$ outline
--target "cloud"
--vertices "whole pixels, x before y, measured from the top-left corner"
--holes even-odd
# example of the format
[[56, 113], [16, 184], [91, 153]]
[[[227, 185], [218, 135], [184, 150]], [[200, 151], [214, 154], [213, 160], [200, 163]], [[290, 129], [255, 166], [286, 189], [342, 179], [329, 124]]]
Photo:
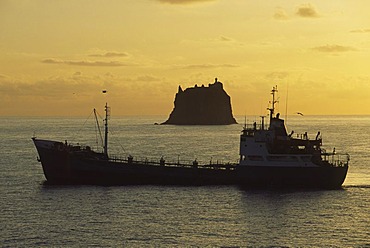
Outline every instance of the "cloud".
[[227, 36], [221, 35], [219, 36], [215, 36], [210, 38], [204, 39], [199, 39], [195, 40], [185, 39], [180, 42], [180, 44], [187, 47], [191, 47], [193, 49], [208, 49], [211, 47], [220, 49], [227, 48], [237, 49], [239, 47], [243, 47], [246, 45], [243, 42]]
[[60, 60], [52, 58], [48, 58], [50, 59], [45, 59], [41, 61], [42, 63], [49, 64], [62, 64], [76, 66], [87, 66], [106, 67], [112, 67], [129, 66], [129, 64], [125, 64], [117, 61], [111, 61], [107, 62], [103, 61], [85, 61], [79, 60], [81, 61], [67, 60]]
[[82, 77], [78, 80], [74, 77], [67, 78], [58, 76], [60, 77], [52, 77], [38, 81], [34, 82], [26, 82], [25, 80], [13, 78], [9, 78], [8, 80], [0, 80], [0, 88], [4, 89], [4, 91], [0, 93], [13, 97], [42, 97], [43, 99], [51, 97], [52, 98], [58, 96], [70, 96], [71, 98], [73, 92], [83, 92], [92, 87], [90, 82], [84, 82]]
[[183, 5], [184, 4], [190, 4], [206, 2], [217, 1], [215, 0], [156, 0], [162, 3], [173, 4]]
[[218, 39], [221, 41], [229, 42], [230, 41], [234, 41], [234, 40], [228, 37], [222, 36]]
[[[102, 89], [109, 89], [111, 95], [115, 92], [125, 92], [127, 89], [127, 82], [126, 78], [119, 77], [105, 74], [99, 75], [85, 75], [80, 72], [76, 72], [69, 75], [56, 75], [48, 77], [31, 80], [27, 78], [17, 77], [0, 78], [0, 103], [1, 101], [1, 97], [4, 96], [16, 98], [23, 97], [31, 99], [38, 98], [44, 100], [50, 99], [53, 101], [60, 101], [69, 100], [75, 97], [80, 97], [89, 98], [95, 95], [99, 95]], [[133, 84], [137, 81], [130, 83]]]
[[244, 43], [234, 39], [233, 38], [221, 35], [220, 37], [213, 38], [206, 40], [202, 41], [208, 43], [206, 44], [208, 47], [209, 42], [210, 42], [221, 45], [234, 46], [244, 46]]
[[285, 71], [274, 71], [276, 72], [271, 72], [266, 74], [266, 78], [269, 80], [282, 80], [288, 77], [289, 76], [289, 72]]
[[159, 81], [161, 80], [157, 77], [149, 75], [145, 75], [143, 76], [138, 76], [136, 79], [136, 81], [153, 82], [155, 81]]
[[297, 15], [304, 18], [315, 18], [320, 17], [316, 9], [313, 5], [309, 4], [303, 4], [299, 6], [296, 12], [296, 16]]
[[273, 19], [280, 20], [288, 20], [289, 18], [288, 14], [286, 13], [284, 9], [280, 8], [277, 8], [275, 12], [273, 17], [275, 18]]
[[3, 75], [5, 74], [0, 74], [0, 79], [7, 79], [8, 77], [9, 76]]
[[320, 52], [329, 53], [346, 52], [353, 51], [357, 51], [357, 49], [353, 47], [348, 46], [334, 45], [324, 45], [326, 46], [322, 46], [314, 47], [311, 49]]
[[239, 67], [238, 65], [228, 64], [192, 64], [194, 65], [189, 65], [181, 66], [182, 69], [206, 69], [223, 68], [234, 68]]
[[370, 33], [370, 29], [358, 29], [354, 30], [349, 31], [352, 33]]
[[[100, 109], [103, 99], [108, 97], [101, 94], [102, 90], [106, 89], [109, 95], [109, 101], [114, 108], [115, 116], [131, 114], [129, 115], [163, 115], [171, 105], [173, 101], [173, 95], [176, 91], [177, 87], [177, 83], [170, 81], [165, 77], [148, 74], [132, 75], [131, 77], [117, 73], [108, 73], [98, 74], [81, 73], [77, 71], [72, 71], [68, 75], [64, 74], [37, 78], [32, 79], [27, 76], [20, 76], [22, 75], [0, 77], [0, 106], [8, 106], [5, 108], [0, 108], [0, 116], [9, 116], [13, 115], [28, 116], [41, 116], [45, 115], [54, 116], [84, 116], [88, 114], [95, 105]], [[119, 106], [126, 106], [124, 109]]]
[[103, 57], [107, 58], [118, 57], [128, 57], [129, 55], [127, 53], [123, 52], [105, 52], [107, 53], [99, 54], [92, 54], [88, 56], [93, 57]]

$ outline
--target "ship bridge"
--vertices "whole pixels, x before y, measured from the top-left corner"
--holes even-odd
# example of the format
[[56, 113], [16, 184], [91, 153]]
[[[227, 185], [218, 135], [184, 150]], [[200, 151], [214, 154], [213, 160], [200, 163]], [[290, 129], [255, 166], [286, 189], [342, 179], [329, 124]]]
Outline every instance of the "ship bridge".
[[316, 140], [309, 140], [308, 137], [307, 132], [303, 135], [297, 135], [297, 138], [293, 137], [293, 132], [288, 135], [284, 120], [280, 118], [280, 113], [274, 114], [275, 110], [275, 92], [277, 92], [277, 87], [274, 87], [272, 91], [272, 97], [271, 108], [268, 108], [270, 115], [268, 127], [266, 129], [264, 122], [265, 116], [261, 116], [261, 123], [245, 124], [240, 140], [240, 165], [256, 165], [277, 164], [277, 161], [290, 165], [296, 164], [304, 165], [313, 160], [319, 160], [321, 153], [321, 148], [322, 141], [320, 131], [316, 136]]

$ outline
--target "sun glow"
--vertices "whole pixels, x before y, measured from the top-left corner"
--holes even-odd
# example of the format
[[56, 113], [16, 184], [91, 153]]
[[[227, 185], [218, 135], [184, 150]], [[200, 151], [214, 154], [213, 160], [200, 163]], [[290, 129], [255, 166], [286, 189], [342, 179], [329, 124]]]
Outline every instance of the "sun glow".
[[271, 87], [278, 83], [281, 99], [285, 98], [287, 84], [289, 87], [289, 114], [299, 111], [309, 114], [370, 114], [370, 73], [368, 69], [368, 62], [370, 47], [370, 22], [364, 1], [339, 2], [335, 1], [311, 1], [303, 5], [292, 1], [277, 2], [273, 1], [255, 2], [231, 0], [181, 0], [110, 1], [108, 2], [79, 0], [71, 2], [57, 1], [4, 1], [0, 5], [0, 105], [0, 115], [31, 116], [44, 116], [85, 115], [92, 107], [104, 104], [101, 89], [107, 89], [109, 93], [107, 97], [116, 115], [168, 115], [173, 107], [173, 102], [178, 85], [184, 87], [211, 83], [217, 76], [231, 97], [234, 115], [260, 115], [266, 108]]

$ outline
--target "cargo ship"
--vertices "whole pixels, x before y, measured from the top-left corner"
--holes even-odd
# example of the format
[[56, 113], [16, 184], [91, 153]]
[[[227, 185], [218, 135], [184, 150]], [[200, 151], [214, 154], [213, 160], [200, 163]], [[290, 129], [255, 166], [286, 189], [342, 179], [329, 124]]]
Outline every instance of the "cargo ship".
[[288, 134], [284, 122], [279, 113], [275, 114], [277, 85], [271, 90], [272, 98], [271, 105], [268, 109], [269, 113], [269, 122], [265, 125], [265, 117], [261, 117], [261, 123], [245, 124], [240, 135], [239, 163], [212, 163], [202, 164], [195, 160], [189, 164], [177, 162], [168, 162], [162, 157], [156, 161], [136, 160], [131, 156], [123, 157], [111, 156], [108, 151], [108, 122], [110, 110], [106, 102], [105, 108], [104, 131], [104, 142], [102, 151], [93, 150], [90, 146], [75, 145], [66, 142], [42, 139], [31, 137], [38, 152], [38, 160], [41, 164], [47, 183], [54, 184], [81, 184], [104, 185], [139, 185], [143, 184], [166, 185], [237, 185], [245, 187], [288, 188], [303, 188], [334, 189], [341, 188], [348, 171], [350, 156], [345, 153], [341, 154], [335, 151], [327, 152], [322, 148], [322, 137], [319, 131], [314, 139], [309, 139], [307, 133], [300, 135]]

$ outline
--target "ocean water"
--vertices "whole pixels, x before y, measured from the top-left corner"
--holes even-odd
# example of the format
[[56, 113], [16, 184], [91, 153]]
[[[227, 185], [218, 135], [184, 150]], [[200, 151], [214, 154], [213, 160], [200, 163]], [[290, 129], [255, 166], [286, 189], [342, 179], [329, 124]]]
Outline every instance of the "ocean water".
[[[36, 160], [37, 154], [31, 140], [32, 136], [90, 145], [97, 148], [99, 143], [92, 120], [84, 118], [6, 118], [0, 117], [1, 158], [0, 163], [0, 237], [1, 247], [221, 247], [370, 247], [370, 132], [370, 116], [291, 116], [287, 120], [288, 130], [299, 134], [308, 131], [309, 137], [314, 137], [319, 130], [322, 134], [325, 148], [329, 151], [335, 147], [337, 152], [347, 152], [351, 155], [350, 168], [342, 190], [257, 190], [240, 188], [236, 186], [203, 186], [199, 187], [161, 186], [122, 186], [108, 187], [86, 186], [46, 186], [41, 166]], [[166, 116], [156, 117], [137, 117], [111, 118], [110, 123], [110, 153], [158, 160], [162, 155], [168, 161], [190, 162], [195, 159], [206, 163], [210, 161], [238, 162], [239, 135], [243, 125], [217, 126], [162, 126], [153, 124], [165, 120]], [[242, 124], [244, 117], [237, 119]], [[255, 121], [254, 116], [247, 121]]]

